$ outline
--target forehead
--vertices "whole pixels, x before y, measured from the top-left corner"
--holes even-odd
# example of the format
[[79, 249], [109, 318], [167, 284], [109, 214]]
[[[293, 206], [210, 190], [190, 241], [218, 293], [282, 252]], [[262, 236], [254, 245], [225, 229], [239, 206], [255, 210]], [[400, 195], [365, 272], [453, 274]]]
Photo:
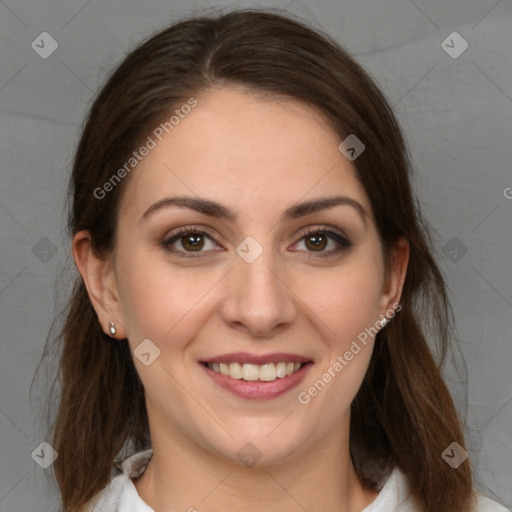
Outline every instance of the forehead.
[[286, 206], [302, 198], [306, 199], [338, 193], [349, 196], [361, 202], [367, 211], [371, 210], [367, 196], [357, 177], [354, 166], [338, 150], [341, 140], [320, 113], [313, 108], [297, 101], [265, 98], [236, 88], [211, 89], [197, 99], [197, 105], [187, 114], [182, 113], [179, 120], [168, 132], [162, 130], [161, 140], [152, 133], [155, 145], [131, 173], [121, 205], [121, 213], [140, 216], [149, 205], [167, 195], [187, 194], [210, 198], [227, 204], [235, 211], [251, 210], [261, 214], [262, 208], [282, 211]]

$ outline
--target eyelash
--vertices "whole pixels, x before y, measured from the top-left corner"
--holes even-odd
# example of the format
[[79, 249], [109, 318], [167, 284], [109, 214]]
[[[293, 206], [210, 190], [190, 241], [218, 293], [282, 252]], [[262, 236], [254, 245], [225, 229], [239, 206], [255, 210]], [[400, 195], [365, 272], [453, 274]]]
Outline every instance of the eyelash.
[[[347, 249], [352, 247], [352, 243], [344, 236], [326, 228], [311, 228], [302, 233], [299, 242], [308, 237], [308, 236], [321, 234], [326, 236], [335, 242], [339, 247], [326, 252], [322, 251], [315, 253], [315, 251], [306, 251], [311, 254], [310, 258], [325, 258], [334, 256]], [[188, 235], [201, 235], [205, 236], [211, 240], [215, 241], [210, 234], [193, 226], [180, 228], [168, 238], [162, 241], [162, 245], [166, 250], [184, 258], [200, 258], [205, 256], [200, 254], [208, 251], [197, 251], [197, 255], [192, 251], [183, 251], [177, 250], [171, 247], [173, 243]]]

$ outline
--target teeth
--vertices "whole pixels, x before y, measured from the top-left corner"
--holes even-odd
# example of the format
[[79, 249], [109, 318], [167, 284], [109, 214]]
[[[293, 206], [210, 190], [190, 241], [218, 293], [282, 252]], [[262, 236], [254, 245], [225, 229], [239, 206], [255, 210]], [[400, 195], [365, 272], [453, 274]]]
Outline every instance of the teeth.
[[250, 364], [243, 364], [242, 367], [242, 376], [244, 380], [248, 380], [250, 381], [257, 380], [259, 379], [259, 375], [260, 373], [258, 365]]
[[226, 363], [207, 363], [207, 366], [214, 371], [238, 380], [243, 379], [249, 381], [273, 381], [279, 378], [283, 378], [295, 372], [301, 368], [301, 363], [285, 362], [280, 362], [276, 364], [270, 363], [259, 365], [254, 364]]
[[287, 374], [287, 367], [286, 363], [282, 362], [276, 364], [276, 374], [278, 378], [282, 378], [286, 376]]
[[243, 375], [242, 367], [243, 366], [238, 363], [231, 363], [229, 366], [229, 376], [235, 379], [242, 379]]

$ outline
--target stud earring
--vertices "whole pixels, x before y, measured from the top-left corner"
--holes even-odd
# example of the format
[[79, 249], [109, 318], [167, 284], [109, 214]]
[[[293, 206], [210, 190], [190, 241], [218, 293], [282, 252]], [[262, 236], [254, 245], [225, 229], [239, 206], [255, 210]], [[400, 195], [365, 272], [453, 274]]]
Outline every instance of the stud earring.
[[379, 326], [382, 328], [386, 326], [387, 322], [388, 322], [386, 318], [382, 318], [379, 322]]
[[110, 324], [110, 331], [111, 335], [115, 335], [116, 331], [115, 325], [113, 321], [111, 321]]

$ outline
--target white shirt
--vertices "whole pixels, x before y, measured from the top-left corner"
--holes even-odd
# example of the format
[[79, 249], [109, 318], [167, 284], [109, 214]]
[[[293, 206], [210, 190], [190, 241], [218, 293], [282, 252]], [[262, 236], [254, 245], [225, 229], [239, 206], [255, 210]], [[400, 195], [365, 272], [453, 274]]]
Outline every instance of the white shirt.
[[[104, 512], [156, 512], [147, 505], [138, 494], [131, 478], [140, 478], [152, 456], [152, 449], [136, 453], [126, 459], [121, 463], [122, 473], [112, 478], [110, 482], [92, 501], [88, 512], [96, 512], [100, 510]], [[408, 489], [407, 479], [397, 466], [391, 473], [375, 500], [361, 512], [418, 512], [417, 508], [414, 508]], [[479, 494], [477, 509], [473, 512], [511, 512], [497, 503]]]

